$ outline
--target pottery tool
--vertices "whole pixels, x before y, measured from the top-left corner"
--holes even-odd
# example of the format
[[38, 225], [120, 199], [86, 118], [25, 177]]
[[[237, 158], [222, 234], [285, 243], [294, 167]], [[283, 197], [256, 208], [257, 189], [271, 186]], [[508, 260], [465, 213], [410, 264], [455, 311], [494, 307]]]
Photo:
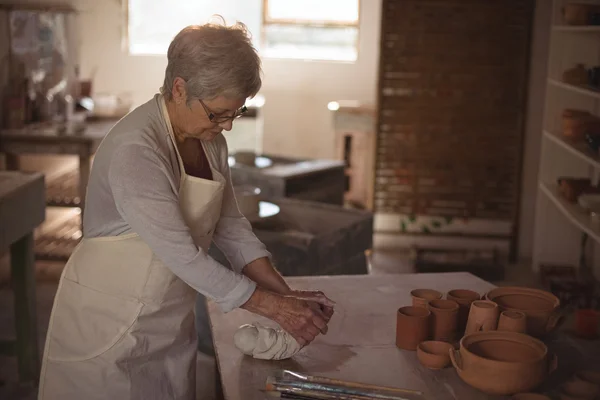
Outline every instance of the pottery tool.
[[282, 399], [305, 400], [321, 400], [321, 398], [317, 397], [309, 397], [302, 395], [288, 392], [268, 391], [263, 390], [264, 393], [269, 397]]
[[282, 379], [289, 376], [305, 381], [317, 383], [327, 384], [341, 386], [351, 388], [366, 389], [408, 394], [417, 395], [423, 395], [423, 393], [419, 391], [408, 389], [381, 386], [356, 382], [347, 381], [318, 376], [313, 376], [302, 374], [288, 370], [283, 370], [281, 374]]
[[330, 393], [305, 389], [293, 388], [274, 384], [271, 391], [264, 390], [264, 392], [269, 393], [273, 396], [277, 393], [291, 394], [309, 397], [316, 400], [374, 400], [374, 398], [369, 396], [347, 395], [335, 393]]
[[273, 377], [267, 377], [266, 390], [270, 391], [274, 390], [276, 386], [284, 388], [293, 388], [309, 390], [339, 395], [354, 396], [361, 396], [373, 399], [392, 400], [410, 400], [398, 394], [384, 393], [380, 390], [352, 388], [352, 387], [318, 383], [314, 382], [291, 380], [278, 380]]
[[288, 399], [309, 400], [373, 400], [373, 397], [363, 397], [349, 396], [319, 392], [307, 390], [299, 390], [294, 389], [290, 391], [286, 388], [276, 386], [274, 391], [260, 390], [268, 396], [274, 398]]

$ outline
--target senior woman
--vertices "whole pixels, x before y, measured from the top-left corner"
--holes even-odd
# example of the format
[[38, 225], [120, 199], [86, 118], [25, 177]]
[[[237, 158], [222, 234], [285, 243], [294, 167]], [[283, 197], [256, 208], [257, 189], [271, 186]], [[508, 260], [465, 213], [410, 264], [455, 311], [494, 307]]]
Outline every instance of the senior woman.
[[[222, 130], [229, 131], [235, 118], [243, 112], [245, 99], [254, 96], [261, 86], [259, 59], [242, 24], [231, 26], [208, 24], [184, 28], [175, 38], [168, 48], [168, 63], [161, 93], [131, 112], [112, 128], [97, 151], [89, 182], [84, 219], [84, 236], [65, 267], [54, 303], [45, 349], [39, 391], [39, 399], [141, 399], [193, 399], [195, 395], [195, 360], [197, 351], [193, 312], [196, 292], [214, 300], [225, 313], [239, 307], [271, 319], [305, 345], [327, 329], [327, 323], [333, 313], [333, 303], [323, 293], [293, 291], [270, 263], [267, 249], [253, 234], [249, 223], [239, 212], [231, 183], [226, 142]], [[233, 270], [228, 269], [207, 255], [212, 240], [227, 255]]]

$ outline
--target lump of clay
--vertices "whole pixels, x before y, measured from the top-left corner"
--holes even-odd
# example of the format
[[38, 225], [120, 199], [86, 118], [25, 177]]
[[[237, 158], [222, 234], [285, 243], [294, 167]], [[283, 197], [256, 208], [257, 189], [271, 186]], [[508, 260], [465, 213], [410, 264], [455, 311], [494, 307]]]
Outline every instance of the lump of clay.
[[251, 325], [247, 324], [240, 327], [234, 334], [234, 342], [237, 348], [243, 353], [258, 359], [273, 360], [280, 360], [290, 358], [303, 348], [288, 332], [281, 329], [275, 329], [256, 324]]

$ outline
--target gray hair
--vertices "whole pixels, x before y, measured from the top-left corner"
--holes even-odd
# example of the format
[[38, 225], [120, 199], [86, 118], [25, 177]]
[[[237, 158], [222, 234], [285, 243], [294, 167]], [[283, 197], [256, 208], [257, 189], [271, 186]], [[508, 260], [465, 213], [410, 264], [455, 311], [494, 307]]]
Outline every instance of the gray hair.
[[186, 27], [176, 35], [169, 46], [167, 55], [168, 61], [163, 85], [160, 90], [167, 100], [171, 100], [174, 78], [179, 77], [185, 80], [188, 103], [195, 98], [210, 100], [218, 96], [223, 96], [231, 98], [246, 98], [255, 96], [261, 87], [261, 62], [256, 50], [252, 45], [250, 33], [244, 24], [239, 22], [232, 26], [226, 26], [224, 19], [220, 17], [222, 24], [210, 22], [204, 25], [194, 25]]

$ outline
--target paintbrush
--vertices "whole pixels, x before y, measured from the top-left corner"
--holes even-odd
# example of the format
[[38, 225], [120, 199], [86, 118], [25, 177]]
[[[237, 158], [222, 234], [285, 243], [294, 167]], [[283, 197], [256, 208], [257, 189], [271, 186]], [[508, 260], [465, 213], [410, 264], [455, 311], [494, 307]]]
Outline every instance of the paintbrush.
[[348, 387], [363, 389], [368, 389], [389, 392], [405, 393], [406, 394], [423, 395], [423, 393], [419, 391], [408, 389], [381, 386], [356, 382], [353, 382], [317, 376], [304, 375], [290, 370], [283, 370], [280, 377], [284, 378], [288, 375], [301, 380], [310, 382], [334, 385]]
[[313, 390], [296, 388], [284, 386], [277, 385], [273, 385], [272, 389], [276, 391], [281, 392], [291, 393], [312, 397], [319, 400], [377, 400], [370, 396], [362, 396], [346, 394], [336, 393], [330, 393]]
[[277, 392], [281, 392], [297, 394], [311, 397], [320, 400], [372, 400], [375, 398], [371, 397], [350, 395], [328, 393], [319, 391], [315, 391], [306, 389], [292, 388], [278, 385], [274, 384], [272, 389]]
[[304, 381], [290, 381], [284, 380], [280, 381], [273, 377], [267, 377], [266, 390], [273, 390], [275, 385], [292, 388], [304, 389], [335, 394], [340, 395], [361, 396], [374, 399], [391, 400], [409, 400], [398, 395], [381, 393], [366, 389], [361, 389], [324, 384]]
[[272, 391], [260, 390], [262, 391], [268, 396], [270, 397], [283, 399], [304, 400], [322, 400], [319, 398], [313, 397], [309, 397], [302, 395], [297, 394], [288, 392], [282, 392]]

